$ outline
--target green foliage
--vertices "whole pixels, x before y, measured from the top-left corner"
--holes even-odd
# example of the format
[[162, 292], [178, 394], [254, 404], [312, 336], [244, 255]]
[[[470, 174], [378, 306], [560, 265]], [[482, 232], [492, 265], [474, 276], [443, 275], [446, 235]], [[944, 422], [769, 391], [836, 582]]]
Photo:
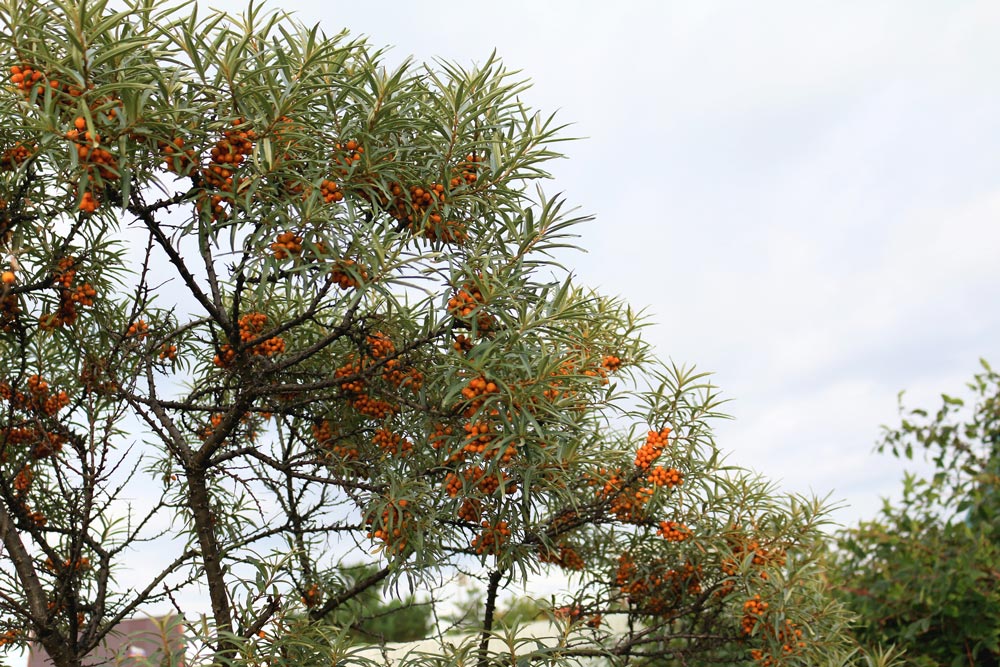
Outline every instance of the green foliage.
[[510, 627], [517, 627], [524, 624], [545, 619], [549, 607], [543, 602], [527, 597], [515, 597], [498, 612], [497, 619], [500, 624]]
[[[346, 629], [349, 637], [358, 643], [410, 642], [426, 638], [431, 633], [431, 608], [429, 604], [420, 603], [413, 594], [386, 601], [384, 593], [375, 587], [369, 587], [336, 609], [325, 619], [332, 627]], [[345, 583], [350, 585], [376, 574], [376, 568], [371, 565], [344, 568]]]
[[[725, 463], [712, 432], [723, 402], [707, 374], [657, 360], [639, 334], [646, 322], [625, 303], [581, 286], [558, 263], [583, 218], [541, 189], [546, 161], [558, 157], [559, 125], [519, 101], [526, 84], [491, 56], [475, 67], [383, 63], [381, 51], [343, 34], [331, 37], [252, 4], [242, 16], [200, 12], [195, 4], [91, 0], [0, 0], [0, 53], [9, 83], [0, 93], [0, 250], [7, 265], [0, 293], [0, 627], [5, 643], [41, 642], [57, 667], [77, 667], [122, 618], [155, 605], [177, 607], [209, 664], [285, 665], [375, 661], [355, 640], [364, 634], [383, 645], [391, 624], [422, 635], [421, 611], [371, 615], [370, 594], [384, 587], [435, 611], [444, 608], [461, 572], [480, 579], [485, 592], [475, 633], [399, 659], [410, 664], [564, 663], [593, 656], [621, 665], [633, 660], [811, 665], [848, 658], [844, 613], [822, 587], [825, 512], [816, 500], [784, 497], [759, 477]], [[551, 635], [542, 640], [493, 642], [503, 590], [554, 572], [568, 575]], [[139, 549], [156, 549], [158, 568], [127, 567]], [[189, 601], [199, 591], [209, 615]], [[345, 562], [366, 565], [348, 576]]]
[[[514, 596], [507, 600], [499, 602], [493, 617], [497, 624], [506, 627], [516, 628], [522, 625], [547, 618], [552, 608], [550, 604], [529, 596]], [[464, 592], [463, 597], [454, 601], [455, 609], [442, 619], [452, 633], [467, 633], [476, 629], [481, 622], [480, 616], [486, 593], [481, 588], [469, 587]]]
[[856, 631], [862, 644], [894, 644], [905, 649], [910, 663], [929, 666], [996, 665], [1000, 656], [1000, 445], [1000, 376], [983, 361], [983, 369], [969, 385], [971, 400], [944, 395], [942, 406], [934, 414], [920, 409], [905, 412], [900, 426], [885, 430], [879, 450], [912, 459], [914, 451], [925, 451], [935, 465], [935, 474], [925, 479], [908, 474], [904, 480], [902, 500], [896, 505], [886, 502], [878, 518], [841, 533], [833, 580], [842, 600], [861, 617]]

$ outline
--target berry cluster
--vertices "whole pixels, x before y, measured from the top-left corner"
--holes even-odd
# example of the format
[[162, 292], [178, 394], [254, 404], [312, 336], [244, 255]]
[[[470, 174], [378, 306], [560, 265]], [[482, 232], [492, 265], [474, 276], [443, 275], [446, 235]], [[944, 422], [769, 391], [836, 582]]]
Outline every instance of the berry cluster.
[[333, 377], [341, 380], [340, 387], [345, 394], [352, 395], [362, 394], [365, 390], [367, 385], [365, 380], [362, 376], [363, 371], [360, 363], [353, 360], [346, 364], [336, 369]]
[[0, 171], [11, 171], [15, 170], [33, 155], [35, 147], [30, 147], [19, 141], [11, 147], [5, 150], [0, 155]]
[[[762, 545], [759, 540], [748, 535], [735, 524], [726, 538], [731, 550], [731, 556], [722, 560], [721, 567], [723, 574], [733, 578], [739, 571], [741, 563], [749, 561], [749, 565], [762, 580], [768, 580], [768, 574], [765, 568], [769, 566], [783, 566], [786, 561], [785, 551], [781, 548], [773, 545], [769, 548]], [[720, 590], [720, 594], [728, 594], [734, 586], [734, 581], [730, 580], [725, 582]]]
[[393, 358], [385, 361], [382, 373], [383, 380], [396, 388], [405, 387], [414, 392], [418, 392], [422, 388], [424, 379], [422, 373], [412, 367], [407, 367], [397, 358]]
[[582, 617], [583, 613], [583, 609], [578, 605], [565, 605], [554, 609], [553, 614], [556, 619], [568, 620], [570, 623], [574, 623]]
[[471, 351], [474, 344], [471, 339], [463, 334], [457, 334], [452, 344], [452, 349], [458, 353], [463, 355]]
[[472, 539], [471, 546], [477, 555], [497, 555], [510, 539], [511, 532], [507, 522], [502, 520], [492, 523], [486, 519], [481, 522], [481, 530], [480, 534]]
[[458, 513], [459, 518], [470, 523], [477, 523], [481, 520], [483, 511], [482, 502], [476, 498], [465, 498], [459, 508]]
[[379, 447], [382, 451], [391, 456], [404, 456], [411, 451], [413, 447], [413, 443], [397, 433], [395, 433], [383, 428], [376, 431], [372, 439], [373, 444]]
[[697, 596], [701, 594], [702, 566], [686, 562], [678, 568], [669, 567], [662, 561], [654, 561], [641, 570], [630, 553], [626, 551], [620, 556], [616, 575], [616, 584], [629, 602], [647, 615], [670, 616], [673, 612], [684, 600], [685, 596]]
[[408, 526], [413, 521], [413, 516], [408, 507], [409, 502], [405, 499], [400, 499], [388, 504], [376, 521], [371, 515], [367, 521], [371, 529], [368, 534], [368, 538], [382, 541], [386, 550], [391, 554], [400, 554], [406, 549], [407, 543], [405, 532]]
[[78, 160], [84, 169], [85, 175], [84, 181], [88, 184], [88, 189], [83, 192], [78, 209], [85, 213], [92, 213], [96, 211], [100, 203], [93, 189], [95, 184], [99, 184], [103, 181], [115, 179], [119, 174], [117, 160], [109, 151], [101, 147], [101, 137], [99, 133], [87, 130], [87, 122], [83, 116], [77, 116], [74, 120], [72, 128], [65, 133], [65, 138], [75, 144]]
[[438, 423], [434, 425], [432, 432], [428, 437], [428, 442], [432, 447], [433, 449], [438, 450], [445, 446], [448, 441], [454, 433], [452, 426]]
[[18, 473], [15, 477], [13, 485], [16, 495], [22, 496], [28, 493], [34, 478], [30, 465], [26, 464]]
[[94, 213], [99, 208], [100, 202], [96, 197], [93, 192], [88, 190], [84, 192], [80, 199], [79, 210], [85, 213]]
[[646, 517], [645, 507], [653, 495], [653, 489], [646, 487], [629, 487], [614, 495], [609, 509], [618, 520], [627, 523], [642, 523]]
[[53, 561], [51, 557], [47, 557], [44, 564], [47, 569], [54, 572], [63, 571], [72, 571], [77, 572], [89, 570], [91, 565], [88, 557], [84, 556], [76, 559], [67, 559], [58, 563]]
[[495, 322], [492, 316], [483, 309], [488, 300], [483, 294], [479, 287], [472, 283], [468, 283], [457, 289], [447, 303], [447, 310], [455, 319], [468, 327], [474, 327], [479, 335], [487, 334], [493, 330]]
[[460, 187], [463, 183], [470, 186], [474, 185], [478, 179], [477, 171], [483, 167], [484, 155], [468, 154], [463, 161], [459, 164], [460, 174], [451, 179], [450, 184], [453, 189]]
[[366, 343], [368, 347], [370, 357], [374, 360], [381, 360], [395, 353], [395, 346], [389, 337], [385, 334], [381, 332], [376, 332], [366, 336]]
[[605, 356], [600, 363], [596, 363], [587, 350], [576, 348], [573, 355], [562, 360], [557, 370], [553, 372], [542, 395], [546, 400], [554, 402], [562, 398], [572, 398], [577, 395], [577, 389], [566, 389], [567, 379], [577, 379], [581, 376], [588, 378], [599, 378], [603, 385], [608, 384], [608, 373], [619, 370], [622, 361], [616, 356]]
[[14, 84], [21, 92], [27, 96], [31, 94], [33, 90], [39, 95], [43, 95], [45, 90], [44, 83], [40, 83], [44, 77], [43, 72], [36, 70], [30, 65], [25, 65], [21, 66], [15, 65], [11, 67], [10, 82]]
[[368, 274], [366, 270], [351, 259], [341, 259], [336, 262], [330, 273], [331, 280], [344, 290], [358, 287], [362, 281], [368, 280]]
[[553, 517], [549, 522], [548, 535], [558, 535], [574, 528], [581, 524], [582, 521], [580, 515], [574, 510], [568, 509], [560, 512]]
[[69, 404], [69, 397], [64, 390], [52, 394], [48, 383], [38, 375], [31, 375], [27, 381], [29, 393], [28, 408], [52, 417]]
[[469, 379], [461, 390], [459, 399], [451, 409], [458, 423], [454, 425], [435, 424], [428, 438], [433, 448], [441, 452], [443, 465], [450, 469], [443, 481], [446, 496], [459, 500], [457, 516], [470, 523], [479, 523], [481, 529], [471, 542], [472, 549], [479, 555], [497, 555], [509, 540], [510, 530], [508, 524], [497, 516], [499, 501], [518, 492], [519, 486], [511, 466], [518, 455], [514, 443], [501, 441], [502, 422], [498, 419], [501, 415], [500, 388], [497, 382], [480, 374]]
[[282, 260], [293, 256], [297, 256], [301, 255], [303, 248], [303, 237], [292, 232], [288, 231], [278, 234], [275, 241], [269, 245], [276, 260]]
[[107, 395], [117, 391], [118, 387], [117, 383], [108, 377], [112, 372], [111, 364], [105, 358], [85, 358], [80, 373], [80, 382], [85, 392]]
[[223, 131], [222, 136], [210, 150], [210, 165], [202, 171], [202, 175], [207, 185], [219, 190], [232, 191], [234, 183], [233, 177], [236, 171], [252, 153], [256, 135], [252, 129], [242, 129], [245, 124], [242, 119], [234, 119], [232, 123], [232, 128]]
[[[454, 413], [465, 420], [461, 425], [460, 437], [454, 438], [444, 437], [440, 430], [431, 435], [431, 441], [435, 449], [444, 449], [446, 465], [458, 464], [470, 457], [480, 456], [485, 460], [507, 468], [517, 457], [517, 450], [513, 443], [498, 444], [503, 423], [497, 419], [500, 415], [500, 410], [494, 405], [487, 410], [483, 409], [491, 397], [498, 396], [499, 389], [496, 383], [481, 376], [471, 378], [461, 392], [461, 400], [454, 405]], [[449, 426], [446, 434], [450, 436], [456, 432]]]
[[199, 206], [214, 220], [221, 220], [229, 216], [224, 204], [234, 202], [236, 194], [242, 183], [233, 179], [237, 171], [253, 151], [253, 145], [257, 138], [253, 129], [246, 129], [244, 119], [233, 119], [231, 128], [223, 131], [222, 136], [211, 149], [209, 165], [201, 170], [201, 178], [207, 186], [217, 191], [212, 195], [203, 194], [199, 200]]
[[[29, 64], [11, 66], [10, 82], [28, 98], [34, 93], [39, 97], [43, 96], [45, 92], [45, 86], [43, 81], [46, 77], [44, 73]], [[49, 88], [62, 96], [57, 101], [68, 104], [84, 92], [78, 87], [60, 82], [56, 78], [48, 79]]]
[[48, 383], [40, 375], [31, 375], [27, 381], [27, 394], [12, 388], [9, 384], [0, 382], [0, 399], [8, 401], [15, 410], [25, 410], [41, 415], [52, 417], [69, 404], [68, 394], [64, 391], [52, 392]]
[[473, 311], [485, 302], [485, 300], [480, 290], [473, 285], [469, 284], [458, 290], [449, 300], [447, 305], [449, 313], [458, 319], [464, 320], [469, 318]]
[[573, 547], [563, 543], [559, 545], [558, 552], [540, 547], [539, 554], [539, 561], [545, 563], [553, 563], [565, 569], [573, 571], [582, 571], [585, 567], [585, 563], [583, 559]]
[[42, 528], [47, 525], [48, 519], [43, 512], [37, 510], [33, 510], [29, 504], [23, 499], [15, 497], [15, 502], [18, 503], [17, 508], [28, 522], [35, 527]]
[[670, 427], [666, 427], [658, 432], [650, 430], [647, 435], [647, 439], [643, 446], [638, 450], [635, 461], [635, 465], [640, 469], [647, 470], [660, 455], [668, 443], [668, 437], [671, 431]]
[[109, 151], [100, 147], [101, 139], [99, 133], [87, 131], [86, 119], [82, 116], [77, 116], [74, 121], [74, 127], [65, 133], [65, 138], [76, 144], [76, 152], [81, 163], [88, 166], [91, 173], [96, 173], [103, 179], [112, 179], [118, 176], [116, 160]]
[[[5, 293], [0, 293], [0, 331], [9, 331], [11, 327], [19, 318], [21, 311], [16, 295]], [[9, 286], [11, 283], [4, 282], [4, 286]]]
[[351, 166], [360, 161], [365, 150], [356, 140], [348, 140], [344, 144], [338, 143], [335, 144], [335, 152], [333, 158], [334, 163], [339, 165], [338, 172], [342, 175], [347, 175]]
[[30, 448], [30, 457], [35, 460], [39, 460], [53, 456], [59, 453], [67, 441], [65, 437], [57, 433], [52, 432], [37, 426], [25, 425], [23, 426], [9, 426], [0, 430], [0, 438], [9, 446], [26, 446]]
[[[13, 491], [13, 507], [22, 519], [36, 527], [44, 527], [47, 523], [47, 517], [40, 511], [32, 510], [28, 503], [28, 496], [35, 478], [34, 472], [30, 463], [25, 462], [15, 476], [12, 483]], [[19, 439], [19, 434], [14, 431], [24, 431], [30, 429], [6, 429], [0, 431], [0, 444], [6, 440], [6, 445], [19, 445], [37, 438], [34, 434], [25, 434], [27, 439]], [[0, 461], [6, 461], [6, 451], [3, 451]], [[33, 451], [31, 457], [36, 460], [43, 457], [35, 456]]]
[[[305, 248], [303, 236], [291, 231], [286, 231], [278, 234], [275, 240], [269, 246], [275, 259], [281, 261], [287, 259], [297, 259], [303, 256]], [[325, 244], [321, 242], [316, 242], [311, 245], [310, 260], [314, 261], [328, 254]]]
[[351, 405], [358, 413], [375, 420], [384, 420], [398, 413], [399, 409], [398, 405], [387, 400], [376, 398], [369, 394], [360, 394], [352, 400]]
[[360, 454], [359, 450], [349, 443], [343, 442], [338, 438], [334, 437], [329, 421], [324, 420], [313, 425], [312, 432], [319, 448], [327, 452], [328, 456], [336, 457], [336, 459], [346, 462], [359, 460]]
[[336, 182], [324, 178], [320, 185], [320, 193], [325, 203], [332, 204], [343, 200], [344, 196], [339, 186]]
[[480, 466], [475, 466], [449, 473], [445, 479], [446, 493], [451, 497], [458, 497], [464, 493], [468, 494], [477, 492], [483, 496], [492, 496], [503, 486], [505, 495], [514, 494], [517, 490], [517, 484], [511, 480], [510, 476], [506, 471], [488, 472]]
[[128, 326], [125, 336], [127, 338], [135, 338], [139, 340], [144, 340], [147, 336], [149, 327], [144, 319], [139, 319]]
[[70, 255], [59, 261], [57, 272], [54, 276], [55, 285], [59, 291], [59, 305], [55, 313], [43, 313], [39, 319], [39, 326], [46, 331], [66, 325], [71, 325], [76, 322], [78, 315], [78, 307], [85, 306], [92, 306], [97, 293], [88, 282], [76, 286], [76, 259]]
[[[594, 479], [589, 480], [591, 485], [601, 485], [596, 494], [598, 499], [608, 501], [608, 510], [619, 520], [626, 523], [643, 523], [646, 518], [645, 508], [654, 493], [653, 488], [640, 486], [637, 479], [628, 480], [620, 470], [611, 473], [603, 468], [600, 473], [600, 479]], [[604, 479], [603, 485], [600, 480]]]
[[361, 414], [374, 419], [383, 420], [399, 412], [398, 404], [390, 402], [373, 394], [386, 386], [369, 386], [376, 377], [394, 389], [406, 388], [412, 391], [418, 391], [423, 384], [423, 376], [416, 370], [405, 365], [396, 355], [395, 346], [386, 334], [376, 332], [366, 337], [366, 345], [365, 354], [349, 359], [347, 363], [335, 370], [334, 377], [341, 380], [340, 388], [350, 398], [352, 407]]
[[611, 373], [616, 372], [621, 369], [622, 361], [619, 357], [612, 355], [607, 355], [602, 358], [601, 366], [606, 372]]
[[662, 466], [655, 466], [649, 473], [647, 478], [649, 482], [655, 486], [672, 488], [683, 484], [683, 477], [681, 472], [674, 468], [666, 468]]
[[274, 155], [275, 163], [292, 159], [292, 152], [298, 143], [296, 135], [301, 133], [301, 126], [288, 116], [282, 115], [275, 119], [271, 126], [270, 130]]
[[741, 630], [743, 634], [748, 636], [752, 634], [759, 621], [761, 621], [766, 614], [769, 606], [767, 602], [761, 600], [760, 595], [755, 595], [754, 597], [746, 601], [743, 606], [744, 615], [741, 621]]
[[[585, 611], [580, 605], [565, 605], [552, 610], [556, 619], [563, 619], [569, 621], [571, 624], [576, 623], [583, 618]], [[591, 628], [599, 628], [602, 622], [603, 615], [598, 613], [590, 616], [586, 621], [586, 625]]]
[[[764, 626], [766, 634], [775, 639], [781, 644], [781, 653], [786, 658], [807, 645], [803, 638], [803, 630], [789, 619], [785, 619], [784, 624], [775, 631], [770, 625]], [[773, 667], [779, 664], [778, 658], [763, 649], [753, 649], [750, 656], [763, 667]]]
[[[240, 317], [238, 324], [241, 346], [253, 356], [270, 357], [283, 353], [285, 349], [285, 340], [280, 337], [273, 337], [262, 339], [267, 320], [266, 315], [258, 312], [252, 312]], [[224, 368], [229, 367], [237, 357], [237, 350], [227, 343], [222, 345], [219, 352], [214, 359], [214, 365]]]
[[197, 152], [193, 149], [186, 149], [184, 140], [180, 137], [176, 137], [170, 142], [157, 141], [157, 144], [161, 154], [164, 166], [167, 170], [180, 176], [186, 176], [191, 174], [197, 165]]
[[490, 396], [498, 393], [499, 389], [495, 382], [487, 380], [484, 376], [479, 376], [471, 379], [466, 386], [462, 389], [461, 394], [467, 403], [464, 407], [464, 416], [471, 417], [480, 410]]
[[662, 521], [659, 526], [657, 533], [666, 540], [672, 542], [681, 542], [690, 538], [692, 534], [689, 528], [682, 523], [671, 521]]
[[198, 435], [201, 440], [204, 441], [208, 440], [220, 426], [223, 420], [223, 415], [219, 413], [215, 413], [210, 416], [209, 422], [201, 431]]
[[496, 436], [492, 431], [489, 423], [484, 421], [477, 421], [463, 424], [463, 429], [465, 433], [464, 443], [461, 451], [454, 456], [455, 460], [463, 460], [466, 454], [470, 455], [483, 454], [494, 440]]
[[[387, 204], [387, 213], [412, 231], [433, 240], [448, 244], [461, 244], [467, 240], [465, 224], [454, 220], [446, 220], [444, 216], [448, 201], [445, 185], [433, 182], [430, 186], [412, 185], [407, 188], [400, 184], [396, 183], [391, 185], [389, 191], [393, 199]], [[454, 188], [459, 183], [453, 180]]]

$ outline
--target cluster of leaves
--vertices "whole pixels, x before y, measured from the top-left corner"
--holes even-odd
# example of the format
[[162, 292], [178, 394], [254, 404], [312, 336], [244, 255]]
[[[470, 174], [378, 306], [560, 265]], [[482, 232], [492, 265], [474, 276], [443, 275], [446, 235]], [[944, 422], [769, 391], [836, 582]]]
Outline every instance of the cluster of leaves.
[[[333, 663], [352, 653], [353, 606], [378, 587], [423, 587], [434, 609], [452, 577], [464, 572], [480, 577], [486, 589], [479, 634], [414, 662], [488, 662], [504, 651], [554, 663], [596, 655], [621, 663], [641, 656], [680, 663], [698, 658], [764, 664], [811, 664], [843, 658], [845, 613], [825, 593], [816, 560], [824, 515], [815, 501], [782, 498], [759, 477], [723, 464], [710, 428], [721, 401], [704, 374], [658, 363], [639, 336], [642, 320], [623, 303], [577, 286], [555, 260], [579, 220], [532, 186], [543, 178], [559, 128], [518, 101], [524, 86], [492, 57], [478, 67], [385, 65], [380, 52], [342, 35], [333, 38], [252, 7], [241, 18], [136, 0], [118, 12], [103, 0], [7, 0], [0, 5], [0, 50], [10, 77], [0, 107], [0, 245], [8, 263], [0, 294], [0, 627], [9, 644], [41, 643], [58, 667], [76, 667], [122, 619], [153, 605], [171, 605], [190, 622], [185, 595], [200, 585], [212, 609], [205, 624], [188, 623], [215, 662], [256, 664]], [[544, 644], [493, 646], [494, 612], [503, 587], [555, 570], [565, 571], [569, 584], [559, 603], [566, 629]], [[134, 550], [154, 548], [161, 566], [117, 585]], [[361, 577], [344, 577], [343, 564], [366, 556], [372, 568]]]
[[983, 361], [983, 369], [969, 385], [972, 401], [944, 395], [942, 406], [933, 414], [919, 408], [906, 412], [900, 426], [885, 430], [879, 449], [911, 460], [915, 451], [925, 450], [936, 468], [933, 475], [924, 479], [908, 473], [904, 481], [902, 498], [896, 505], [886, 501], [879, 517], [839, 534], [839, 548], [832, 577], [840, 597], [859, 617], [856, 634], [865, 645], [894, 644], [905, 650], [910, 664], [933, 666], [996, 665], [1000, 662], [1000, 376]]

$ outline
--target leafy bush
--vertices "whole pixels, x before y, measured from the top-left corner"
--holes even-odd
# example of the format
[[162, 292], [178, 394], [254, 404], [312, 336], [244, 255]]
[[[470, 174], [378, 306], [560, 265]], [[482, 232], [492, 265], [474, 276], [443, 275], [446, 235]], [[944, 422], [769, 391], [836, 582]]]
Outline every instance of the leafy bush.
[[927, 479], [908, 474], [904, 480], [902, 501], [895, 505], [886, 503], [877, 519], [840, 533], [834, 580], [842, 600], [861, 617], [857, 630], [860, 641], [869, 645], [894, 643], [905, 650], [912, 665], [998, 665], [1000, 633], [1000, 376], [983, 361], [983, 369], [968, 386], [972, 394], [971, 406], [966, 400], [945, 395], [940, 409], [932, 414], [919, 408], [905, 413], [900, 427], [885, 430], [879, 450], [912, 459], [914, 451], [926, 450], [935, 465], [935, 473]]

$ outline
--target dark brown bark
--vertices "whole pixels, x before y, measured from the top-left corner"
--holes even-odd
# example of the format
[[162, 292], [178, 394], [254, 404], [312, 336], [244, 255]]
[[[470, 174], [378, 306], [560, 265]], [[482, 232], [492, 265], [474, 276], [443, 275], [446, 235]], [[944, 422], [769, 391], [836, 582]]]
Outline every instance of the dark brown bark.
[[0, 503], [0, 535], [7, 555], [13, 564], [24, 593], [36, 638], [45, 648], [56, 667], [77, 667], [80, 662], [79, 657], [72, 654], [65, 636], [50, 624], [46, 622], [48, 614], [46, 594], [38, 577], [31, 557], [22, 541], [10, 515], [7, 511], [5, 504]]
[[488, 652], [490, 637], [493, 627], [499, 583], [503, 575], [503, 570], [497, 569], [490, 573], [485, 604], [484, 619], [479, 648], [479, 655], [477, 667], [487, 667], [488, 663]]
[[[201, 551], [201, 559], [208, 588], [217, 635], [232, 635], [233, 631], [232, 615], [216, 527], [216, 521], [210, 499], [205, 471], [198, 468], [187, 470], [188, 492], [188, 503], [192, 513], [195, 531]], [[226, 652], [229, 643], [220, 638], [218, 645], [214, 647], [217, 652]]]

